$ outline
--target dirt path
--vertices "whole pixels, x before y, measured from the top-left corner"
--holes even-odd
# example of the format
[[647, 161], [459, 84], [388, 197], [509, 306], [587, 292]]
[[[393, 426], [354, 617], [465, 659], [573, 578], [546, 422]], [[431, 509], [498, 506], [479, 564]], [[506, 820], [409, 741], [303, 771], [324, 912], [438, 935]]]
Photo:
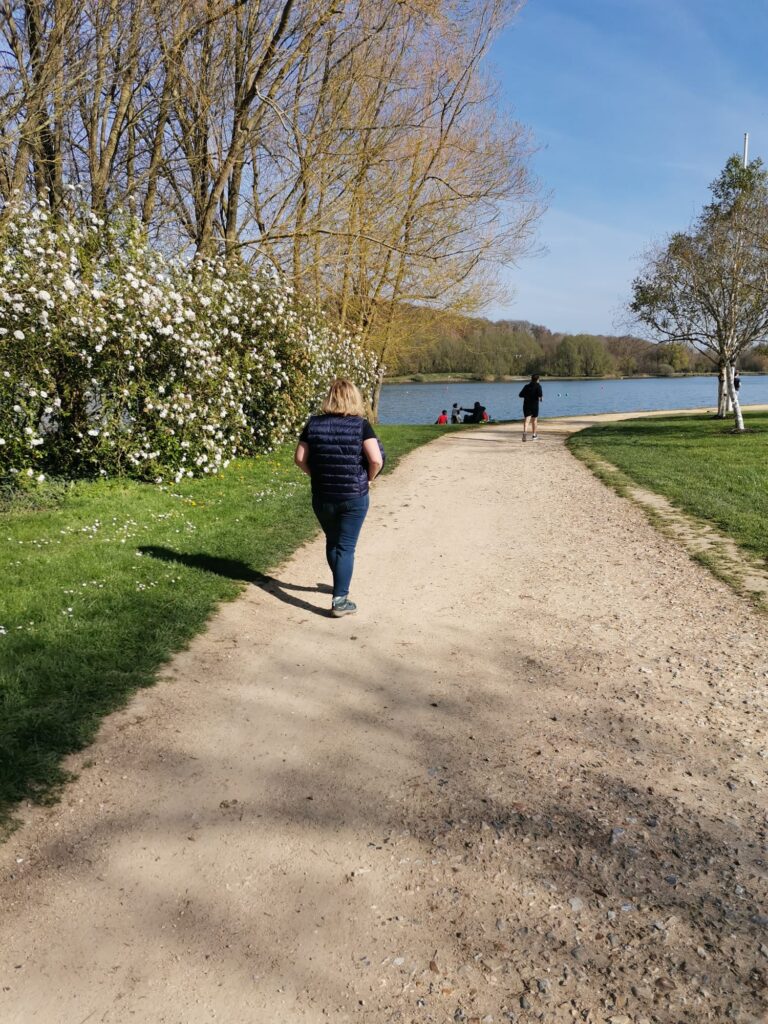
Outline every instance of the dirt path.
[[603, 486], [567, 452], [558, 433], [522, 446], [517, 429], [490, 427], [449, 437], [410, 456], [393, 476], [378, 485], [360, 547], [354, 593], [362, 613], [336, 622], [325, 616], [329, 598], [315, 588], [326, 576], [320, 542], [311, 543], [280, 569], [274, 594], [252, 588], [163, 672], [162, 681], [105, 724], [98, 742], [77, 760], [83, 771], [57, 808], [25, 812], [30, 820], [0, 851], [0, 1021], [4, 1024], [201, 1024], [447, 1022], [762, 1022], [768, 993], [768, 906], [766, 902], [766, 621], [650, 526], [641, 511]]

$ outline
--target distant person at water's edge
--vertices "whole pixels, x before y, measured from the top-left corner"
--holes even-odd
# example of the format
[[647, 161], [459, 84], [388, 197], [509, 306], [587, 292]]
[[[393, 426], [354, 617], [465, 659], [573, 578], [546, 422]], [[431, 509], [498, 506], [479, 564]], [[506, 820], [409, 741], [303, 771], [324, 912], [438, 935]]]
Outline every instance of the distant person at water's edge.
[[465, 423], [483, 423], [485, 408], [479, 401], [476, 401], [471, 409], [461, 407], [459, 411], [467, 413], [463, 421]]
[[461, 414], [462, 410], [458, 403], [454, 403], [451, 410], [451, 424], [461, 424]]
[[447, 410], [444, 409], [438, 417], [436, 421], [436, 425], [445, 425], [449, 423], [448, 419]]
[[356, 612], [357, 606], [349, 598], [356, 545], [369, 505], [369, 485], [382, 469], [384, 458], [383, 450], [374, 431], [366, 417], [361, 393], [351, 381], [341, 379], [333, 382], [319, 414], [311, 417], [301, 433], [295, 454], [295, 464], [311, 478], [313, 510], [326, 536], [326, 557], [333, 576], [332, 616], [339, 617]]
[[530, 381], [523, 387], [519, 394], [523, 401], [523, 414], [524, 420], [522, 438], [524, 442], [528, 439], [526, 434], [529, 418], [531, 423], [532, 440], [538, 440], [537, 427], [537, 422], [539, 414], [539, 404], [543, 399], [543, 392], [539, 380], [540, 374], [533, 374]]

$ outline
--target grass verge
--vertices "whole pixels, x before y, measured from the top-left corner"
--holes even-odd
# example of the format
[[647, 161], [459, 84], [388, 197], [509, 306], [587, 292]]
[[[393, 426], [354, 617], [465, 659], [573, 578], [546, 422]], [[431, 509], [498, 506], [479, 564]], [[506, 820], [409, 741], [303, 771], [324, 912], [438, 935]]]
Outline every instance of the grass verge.
[[[247, 581], [258, 582], [318, 529], [310, 507], [308, 482], [292, 465], [293, 444], [258, 459], [237, 461], [218, 478], [193, 480], [163, 488], [124, 480], [73, 483], [50, 507], [14, 509], [0, 513], [0, 562], [4, 578], [0, 601], [0, 822], [8, 822], [11, 805], [25, 797], [41, 803], [52, 800], [67, 776], [61, 767], [62, 758], [91, 741], [103, 716], [123, 705], [135, 689], [151, 684], [160, 665], [198, 633], [219, 602], [235, 598]], [[445, 433], [446, 429], [429, 426], [379, 427], [388, 458], [385, 472], [390, 472], [405, 453]]]
[[[696, 416], [640, 419], [596, 425], [573, 435], [568, 442], [570, 449], [598, 472], [606, 482], [620, 489], [628, 480], [666, 497], [676, 506], [700, 519], [711, 523], [741, 546], [768, 563], [768, 487], [765, 480], [768, 463], [768, 413], [747, 413], [745, 417], [746, 433], [739, 435], [732, 433], [732, 422]], [[617, 476], [598, 469], [601, 460], [614, 466], [620, 472]]]

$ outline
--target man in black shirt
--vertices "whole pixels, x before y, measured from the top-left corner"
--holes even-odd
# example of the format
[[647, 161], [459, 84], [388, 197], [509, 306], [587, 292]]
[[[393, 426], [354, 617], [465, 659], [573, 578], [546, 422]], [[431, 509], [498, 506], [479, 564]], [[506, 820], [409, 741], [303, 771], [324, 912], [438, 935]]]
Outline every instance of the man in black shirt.
[[526, 430], [529, 418], [531, 423], [532, 440], [538, 440], [537, 427], [537, 421], [539, 414], [539, 404], [543, 399], [543, 392], [539, 380], [539, 374], [533, 374], [530, 381], [522, 389], [519, 395], [523, 400], [523, 410], [524, 422], [522, 438], [523, 442], [527, 441]]

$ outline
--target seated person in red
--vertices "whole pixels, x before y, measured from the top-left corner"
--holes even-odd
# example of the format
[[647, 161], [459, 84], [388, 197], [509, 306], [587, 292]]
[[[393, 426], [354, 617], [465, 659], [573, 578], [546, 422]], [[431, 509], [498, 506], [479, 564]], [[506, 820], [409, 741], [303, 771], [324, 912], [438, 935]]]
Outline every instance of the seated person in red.
[[448, 417], [447, 410], [444, 409], [438, 417], [436, 421], [436, 425], [444, 425], [449, 423]]

